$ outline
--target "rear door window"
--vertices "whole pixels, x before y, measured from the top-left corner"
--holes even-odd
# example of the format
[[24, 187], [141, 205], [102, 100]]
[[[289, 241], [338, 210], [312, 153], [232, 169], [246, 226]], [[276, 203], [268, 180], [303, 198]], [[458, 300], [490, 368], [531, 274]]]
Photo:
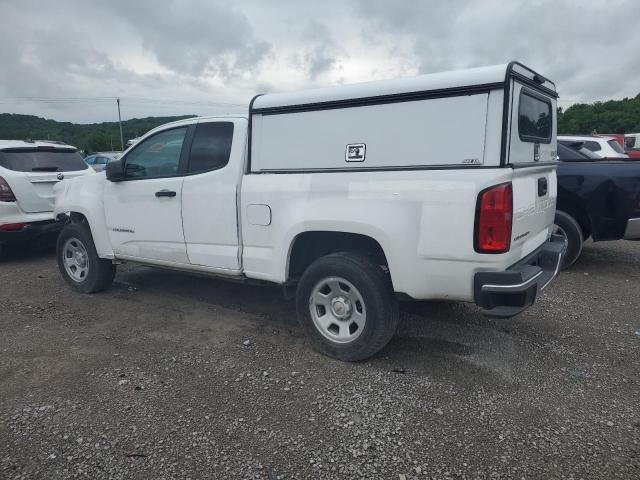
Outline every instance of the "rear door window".
[[593, 152], [599, 151], [601, 150], [601, 146], [598, 142], [594, 141], [585, 141], [583, 146]]
[[523, 89], [520, 94], [518, 117], [518, 127], [520, 139], [525, 142], [546, 143], [550, 143], [552, 136], [552, 123], [553, 119], [552, 114], [551, 102], [548, 100], [528, 92]]
[[232, 122], [208, 122], [206, 123], [199, 123], [196, 127], [193, 142], [191, 146], [188, 169], [188, 173], [199, 173], [223, 168], [229, 161], [232, 144], [234, 125]]
[[581, 142], [567, 143], [569, 144], [559, 143], [557, 145], [557, 151], [560, 161], [579, 161], [600, 160], [601, 157], [584, 147]]
[[85, 170], [89, 168], [87, 164], [84, 160], [76, 151], [57, 149], [53, 150], [31, 149], [14, 149], [8, 150], [0, 151], [0, 166], [10, 170], [21, 172], [55, 172], [76, 171]]
[[616, 153], [620, 153], [624, 154], [625, 152], [622, 148], [618, 141], [612, 139], [607, 142]]

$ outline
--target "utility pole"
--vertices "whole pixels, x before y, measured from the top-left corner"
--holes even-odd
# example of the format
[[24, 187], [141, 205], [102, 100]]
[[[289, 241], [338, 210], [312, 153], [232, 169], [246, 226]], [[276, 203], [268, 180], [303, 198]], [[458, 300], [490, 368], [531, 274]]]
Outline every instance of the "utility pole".
[[118, 115], [119, 121], [120, 136], [121, 144], [121, 151], [124, 151], [124, 145], [123, 136], [122, 125], [120, 109], [120, 100], [118, 97], [117, 100]]

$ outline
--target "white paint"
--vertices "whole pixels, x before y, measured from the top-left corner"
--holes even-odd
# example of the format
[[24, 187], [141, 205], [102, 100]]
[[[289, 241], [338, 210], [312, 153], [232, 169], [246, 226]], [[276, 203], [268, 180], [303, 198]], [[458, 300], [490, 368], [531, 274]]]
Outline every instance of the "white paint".
[[[24, 172], [12, 170], [0, 166], [0, 175], [7, 183], [16, 197], [16, 202], [0, 202], [0, 223], [18, 223], [34, 221], [33, 218], [42, 218], [37, 214], [44, 214], [46, 220], [51, 220], [55, 199], [54, 187], [61, 181], [57, 175], [62, 174], [66, 179], [95, 174], [93, 170], [88, 167], [82, 170], [53, 172], [35, 171]], [[63, 145], [41, 141], [28, 142], [20, 140], [0, 140], [0, 151], [7, 149], [25, 149], [44, 148], [56, 150], [67, 150], [75, 148], [69, 145]]]
[[[113, 183], [105, 180], [104, 191], [104, 214], [110, 243], [116, 256], [123, 255], [151, 260], [161, 260], [189, 264], [184, 238], [181, 207], [182, 203], [182, 186], [184, 179], [180, 177], [169, 178], [136, 180]], [[157, 198], [154, 193], [163, 190], [175, 191], [177, 196]]]
[[436, 90], [504, 82], [506, 76], [507, 64], [498, 65], [436, 73], [396, 79], [351, 84], [292, 92], [269, 94], [258, 97], [254, 103], [254, 109], [278, 107], [294, 105], [316, 103], [403, 93]]
[[[464, 165], [466, 160], [472, 159], [484, 164], [484, 149], [488, 94], [480, 94], [356, 107], [274, 115], [254, 115], [253, 122], [260, 127], [253, 131], [251, 171], [299, 169], [325, 169], [402, 167], [407, 166]], [[347, 162], [345, 156], [346, 145], [366, 144], [366, 156], [365, 161]], [[491, 163], [497, 166], [497, 158], [493, 157]]]
[[[625, 153], [620, 153], [613, 149], [609, 143], [612, 139], [615, 143], [617, 140], [612, 137], [602, 137], [588, 136], [559, 136], [557, 140], [581, 142], [594, 142], [598, 144], [600, 150], [594, 150], [589, 148], [592, 152], [602, 158], [626, 159], [630, 157]], [[625, 138], [633, 138], [633, 136], [625, 135]]]
[[[184, 177], [182, 212], [184, 235], [189, 263], [232, 270], [240, 270], [240, 262], [237, 199], [237, 195], [244, 164], [247, 129], [247, 120], [239, 117], [225, 117], [216, 120], [234, 123], [233, 140], [229, 163], [221, 169]], [[201, 123], [215, 121], [209, 118], [198, 121]]]
[[268, 205], [260, 204], [248, 204], [246, 210], [247, 221], [250, 225], [259, 226], [267, 226], [271, 224], [271, 210]]
[[[193, 271], [235, 275], [281, 283], [287, 280], [290, 251], [297, 236], [305, 232], [322, 231], [348, 232], [369, 236], [380, 244], [386, 256], [394, 289], [418, 299], [444, 299], [473, 300], [473, 275], [479, 271], [503, 271], [546, 241], [553, 221], [557, 189], [554, 165], [515, 169], [499, 167], [504, 90], [496, 88], [489, 93], [417, 101], [281, 115], [255, 115], [253, 119], [252, 169], [345, 168], [345, 150], [348, 144], [366, 143], [366, 166], [379, 167], [381, 171], [366, 171], [245, 174], [246, 118], [220, 117], [181, 121], [155, 130], [207, 121], [234, 121], [235, 129], [231, 159], [226, 168], [204, 174], [160, 180], [153, 189], [149, 180], [110, 184], [102, 174], [94, 181], [73, 180], [57, 190], [56, 212], [78, 211], [87, 215], [100, 256]], [[498, 82], [504, 80], [506, 66], [290, 94], [267, 95], [256, 100], [256, 108]], [[509, 252], [493, 255], [475, 253], [473, 246], [476, 202], [480, 190], [505, 182], [513, 183], [514, 201], [513, 240]], [[475, 156], [489, 169], [468, 165], [454, 169], [389, 170], [384, 167], [410, 165], [455, 165]], [[513, 131], [510, 136], [511, 163], [526, 161], [529, 145], [517, 145]], [[181, 195], [164, 204], [149, 193], [172, 185]], [[548, 181], [548, 193], [540, 198], [536, 182], [544, 176]], [[115, 225], [132, 229], [138, 238], [108, 230]]]

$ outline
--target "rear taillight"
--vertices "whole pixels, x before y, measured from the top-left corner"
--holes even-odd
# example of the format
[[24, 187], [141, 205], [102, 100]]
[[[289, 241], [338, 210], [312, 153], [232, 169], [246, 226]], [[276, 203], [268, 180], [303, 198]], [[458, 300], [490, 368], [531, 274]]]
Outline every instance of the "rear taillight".
[[509, 250], [511, 238], [513, 209], [513, 201], [512, 184], [510, 182], [494, 186], [484, 190], [478, 196], [476, 211], [475, 238], [474, 249], [480, 253], [502, 253]]
[[0, 201], [9, 202], [15, 202], [16, 200], [15, 196], [10, 187], [4, 178], [0, 176]]
[[13, 223], [9, 224], [0, 224], [0, 231], [16, 231], [20, 230], [26, 226], [30, 224], [28, 223]]

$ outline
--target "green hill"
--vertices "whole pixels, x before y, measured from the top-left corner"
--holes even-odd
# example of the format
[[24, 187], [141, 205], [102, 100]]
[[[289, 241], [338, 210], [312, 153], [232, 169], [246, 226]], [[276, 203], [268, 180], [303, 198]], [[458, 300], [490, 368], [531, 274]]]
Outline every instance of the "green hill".
[[[108, 122], [89, 124], [75, 124], [68, 122], [61, 122], [30, 115], [0, 113], [0, 139], [11, 139], [58, 140], [75, 146], [88, 152], [116, 150], [120, 150], [120, 137], [118, 122]], [[139, 119], [131, 119], [122, 122], [124, 141], [141, 135], [158, 126], [169, 122], [191, 117], [194, 115], [185, 116], [159, 117], [150, 117]]]
[[558, 109], [558, 134], [588, 134], [594, 131], [609, 133], [635, 133], [640, 132], [640, 94], [633, 98], [625, 98], [621, 100], [612, 100], [604, 102], [596, 102], [592, 104], [575, 104], [565, 110]]

